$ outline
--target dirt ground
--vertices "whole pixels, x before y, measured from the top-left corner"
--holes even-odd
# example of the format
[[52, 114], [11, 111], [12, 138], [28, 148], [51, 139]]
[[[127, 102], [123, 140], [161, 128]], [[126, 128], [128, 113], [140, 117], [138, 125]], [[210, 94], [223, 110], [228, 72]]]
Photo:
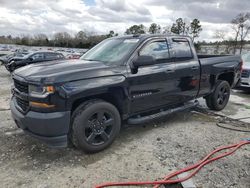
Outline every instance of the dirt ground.
[[[111, 147], [100, 153], [89, 155], [73, 148], [57, 149], [52, 149], [48, 148], [40, 142], [26, 135], [16, 127], [11, 117], [9, 106], [11, 81], [10, 76], [6, 71], [2, 65], [0, 71], [0, 183], [0, 187], [20, 187], [25, 188], [29, 187], [36, 188], [73, 187], [92, 188], [94, 185], [108, 181], [153, 180], [158, 179], [166, 175], [170, 172], [194, 163], [198, 161], [218, 146], [239, 142], [241, 139], [250, 137], [250, 132], [239, 132], [221, 128], [216, 125], [220, 120], [219, 116], [213, 116], [193, 111], [178, 113], [157, 121], [145, 125], [137, 126], [125, 126], [122, 130], [120, 135]], [[250, 187], [250, 144], [238, 150], [234, 155], [221, 159], [204, 167], [192, 180], [197, 187], [234, 187], [245, 188]], [[225, 115], [232, 118], [240, 118], [245, 121], [250, 123], [250, 94], [242, 92], [234, 92], [226, 109], [218, 114]], [[204, 101], [200, 100], [201, 104], [205, 110]]]

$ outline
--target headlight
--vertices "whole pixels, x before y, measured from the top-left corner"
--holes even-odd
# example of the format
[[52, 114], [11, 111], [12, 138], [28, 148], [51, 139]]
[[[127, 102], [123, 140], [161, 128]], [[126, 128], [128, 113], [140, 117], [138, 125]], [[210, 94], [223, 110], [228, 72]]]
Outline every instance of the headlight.
[[44, 98], [48, 96], [50, 94], [55, 92], [55, 90], [54, 86], [43, 86], [29, 85], [29, 95], [33, 97]]

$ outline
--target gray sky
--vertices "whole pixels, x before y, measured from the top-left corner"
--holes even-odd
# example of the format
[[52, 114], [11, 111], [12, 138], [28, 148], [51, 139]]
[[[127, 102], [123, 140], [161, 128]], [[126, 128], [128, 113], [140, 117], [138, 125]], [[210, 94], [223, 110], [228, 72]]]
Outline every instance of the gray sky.
[[232, 36], [231, 27], [229, 23], [231, 19], [241, 12], [245, 12], [250, 11], [250, 0], [188, 0], [0, 0], [0, 35], [6, 35], [10, 34], [15, 35], [44, 33], [50, 36], [55, 32], [66, 31], [73, 35], [80, 30], [102, 34], [107, 33], [111, 30], [123, 34], [125, 29], [134, 24], [143, 24], [147, 26], [154, 22], [164, 27], [169, 26], [179, 17], [185, 18], [187, 22], [197, 17], [201, 22], [203, 30], [199, 40], [214, 40], [214, 34], [215, 30], [226, 30], [228, 37]]

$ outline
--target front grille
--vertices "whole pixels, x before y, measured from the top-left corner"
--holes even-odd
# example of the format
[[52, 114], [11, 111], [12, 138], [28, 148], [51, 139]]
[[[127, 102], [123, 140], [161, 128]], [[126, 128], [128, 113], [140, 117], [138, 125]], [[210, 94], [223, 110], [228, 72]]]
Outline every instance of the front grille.
[[28, 93], [28, 84], [14, 79], [14, 85], [17, 90], [21, 92]]
[[17, 97], [16, 96], [16, 101], [18, 106], [22, 109], [23, 112], [26, 112], [27, 111], [29, 106], [29, 102], [25, 100], [21, 99]]
[[250, 74], [250, 70], [242, 70], [241, 77], [244, 78], [249, 78]]

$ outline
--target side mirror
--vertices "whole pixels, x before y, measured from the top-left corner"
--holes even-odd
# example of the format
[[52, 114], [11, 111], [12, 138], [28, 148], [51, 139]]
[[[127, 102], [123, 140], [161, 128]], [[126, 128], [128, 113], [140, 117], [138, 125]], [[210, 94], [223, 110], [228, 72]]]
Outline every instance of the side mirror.
[[155, 64], [155, 58], [153, 56], [143, 55], [142, 56], [138, 56], [138, 57], [133, 63], [134, 67], [137, 68], [141, 66], [144, 66], [151, 65]]

